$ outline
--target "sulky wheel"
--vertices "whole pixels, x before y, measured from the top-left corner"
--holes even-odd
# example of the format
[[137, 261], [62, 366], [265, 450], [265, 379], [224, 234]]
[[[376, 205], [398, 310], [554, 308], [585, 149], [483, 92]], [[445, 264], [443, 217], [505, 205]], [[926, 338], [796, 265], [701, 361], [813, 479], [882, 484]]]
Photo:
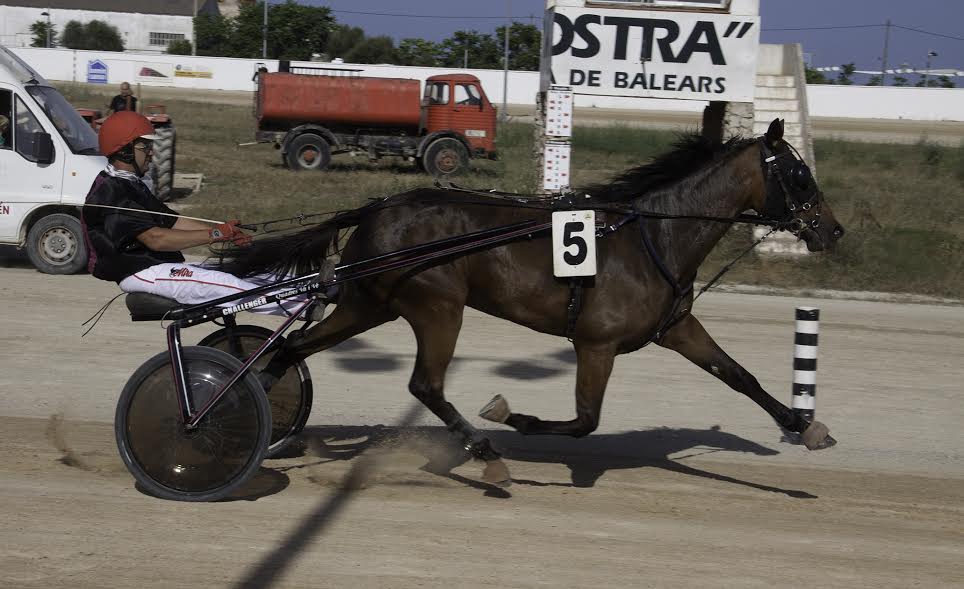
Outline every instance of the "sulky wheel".
[[[254, 475], [264, 458], [271, 431], [270, 410], [262, 388], [254, 375], [248, 374], [231, 388], [193, 430], [186, 430], [173, 380], [170, 354], [165, 351], [148, 360], [130, 378], [119, 399], [115, 416], [115, 435], [120, 454], [128, 469], [145, 491], [160, 498], [184, 501], [215, 501], [233, 493]], [[241, 362], [225, 352], [205, 347], [184, 347], [182, 351], [191, 411], [199, 409], [222, 387], [241, 366]]]
[[[270, 390], [268, 397], [272, 418], [272, 430], [269, 447], [266, 456], [270, 458], [281, 452], [303, 429], [310, 413], [313, 396], [312, 382], [307, 365], [303, 362], [299, 362], [287, 372]], [[221, 329], [205, 337], [198, 345], [214, 348], [224, 351], [243, 361], [258, 349], [274, 333], [266, 328], [250, 325], [240, 325]], [[253, 369], [256, 374], [267, 365], [273, 354], [269, 352], [265, 354], [254, 364]], [[274, 349], [278, 349], [285, 339], [281, 337], [274, 343]]]

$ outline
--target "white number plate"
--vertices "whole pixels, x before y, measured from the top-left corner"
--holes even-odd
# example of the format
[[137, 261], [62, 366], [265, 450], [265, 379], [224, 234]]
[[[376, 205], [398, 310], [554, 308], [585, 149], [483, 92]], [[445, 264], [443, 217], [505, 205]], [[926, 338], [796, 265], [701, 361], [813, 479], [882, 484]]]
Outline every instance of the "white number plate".
[[554, 274], [557, 277], [571, 277], [594, 276], [596, 271], [595, 216], [595, 212], [591, 210], [581, 211], [561, 211], [552, 213], [553, 254]]

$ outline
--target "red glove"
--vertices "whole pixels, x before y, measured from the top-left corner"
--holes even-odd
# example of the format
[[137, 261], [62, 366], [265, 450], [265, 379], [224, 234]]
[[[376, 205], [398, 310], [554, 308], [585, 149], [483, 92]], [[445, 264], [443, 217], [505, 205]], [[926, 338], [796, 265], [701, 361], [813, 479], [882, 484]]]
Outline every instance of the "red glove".
[[245, 233], [239, 232], [236, 236], [231, 239], [234, 245], [238, 247], [245, 247], [250, 246], [253, 240], [251, 236]]
[[247, 237], [237, 226], [241, 222], [238, 220], [231, 220], [217, 225], [209, 230], [209, 236], [212, 242], [216, 242], [233, 241], [243, 236]]

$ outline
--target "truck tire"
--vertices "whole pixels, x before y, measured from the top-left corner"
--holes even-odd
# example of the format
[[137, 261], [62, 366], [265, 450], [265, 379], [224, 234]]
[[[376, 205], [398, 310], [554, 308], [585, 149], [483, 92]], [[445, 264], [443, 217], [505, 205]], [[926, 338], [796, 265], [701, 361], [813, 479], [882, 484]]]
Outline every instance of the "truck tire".
[[455, 138], [441, 138], [432, 142], [425, 151], [422, 157], [422, 165], [426, 172], [436, 177], [456, 176], [464, 172], [468, 167], [469, 154], [464, 145]]
[[68, 214], [56, 213], [42, 218], [33, 225], [28, 233], [26, 247], [28, 257], [32, 264], [41, 272], [49, 274], [74, 274], [87, 266], [88, 253], [81, 225], [78, 219]]
[[304, 133], [294, 138], [287, 146], [284, 156], [288, 167], [294, 171], [307, 170], [323, 170], [329, 165], [331, 157], [330, 145], [324, 137], [313, 133]]
[[152, 168], [155, 196], [164, 203], [172, 198], [175, 164], [176, 140], [176, 132], [174, 127], [160, 127], [155, 129], [155, 134], [160, 137], [154, 141], [153, 164]]

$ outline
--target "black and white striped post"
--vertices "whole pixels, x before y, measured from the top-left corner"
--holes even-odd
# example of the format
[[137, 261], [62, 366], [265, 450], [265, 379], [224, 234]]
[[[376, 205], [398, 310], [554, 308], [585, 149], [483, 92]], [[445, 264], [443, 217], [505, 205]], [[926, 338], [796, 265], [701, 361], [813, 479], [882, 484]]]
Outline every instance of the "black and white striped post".
[[796, 307], [796, 320], [795, 329], [792, 398], [791, 408], [794, 413], [812, 422], [814, 418], [815, 408], [817, 351], [819, 324], [819, 309], [812, 307]]

